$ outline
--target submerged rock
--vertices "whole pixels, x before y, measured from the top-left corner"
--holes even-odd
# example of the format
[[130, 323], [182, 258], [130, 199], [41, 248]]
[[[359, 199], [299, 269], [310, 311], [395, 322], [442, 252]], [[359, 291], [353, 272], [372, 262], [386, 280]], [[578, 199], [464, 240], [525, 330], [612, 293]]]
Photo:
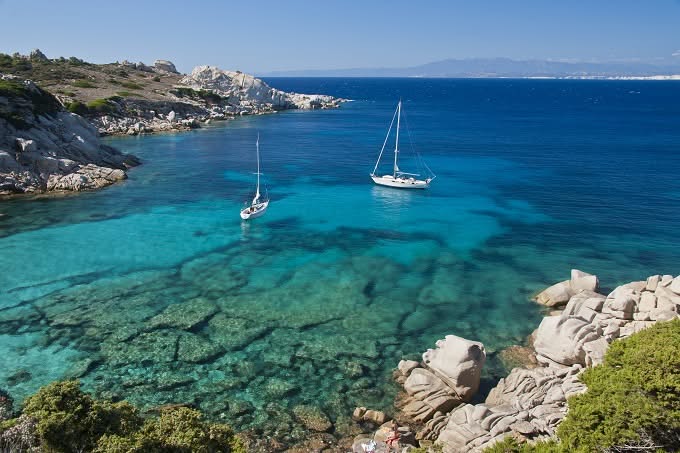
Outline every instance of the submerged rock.
[[293, 413], [297, 420], [298, 420], [308, 429], [319, 432], [324, 432], [330, 430], [333, 425], [324, 412], [316, 406], [302, 405], [298, 405], [293, 408]]
[[177, 359], [181, 361], [193, 363], [202, 363], [211, 360], [225, 352], [224, 349], [219, 345], [201, 336], [190, 333], [183, 333], [180, 337], [177, 352]]
[[166, 327], [183, 329], [188, 330], [193, 328], [200, 324], [205, 322], [218, 311], [218, 307], [213, 303], [203, 298], [196, 298], [191, 300], [170, 305], [161, 313], [149, 320], [147, 326], [152, 329]]

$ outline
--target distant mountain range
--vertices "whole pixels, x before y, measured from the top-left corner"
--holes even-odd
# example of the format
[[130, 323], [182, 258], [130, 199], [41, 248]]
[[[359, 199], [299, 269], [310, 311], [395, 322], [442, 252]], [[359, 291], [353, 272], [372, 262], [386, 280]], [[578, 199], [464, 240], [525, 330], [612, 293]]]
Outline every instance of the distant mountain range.
[[504, 58], [448, 59], [416, 66], [400, 68], [361, 68], [326, 70], [302, 70], [278, 71], [260, 74], [266, 77], [419, 77], [483, 78], [506, 77], [602, 78], [667, 76], [680, 74], [680, 57], [676, 57], [643, 62], [633, 61], [593, 62], [570, 62], [547, 60], [515, 60]]

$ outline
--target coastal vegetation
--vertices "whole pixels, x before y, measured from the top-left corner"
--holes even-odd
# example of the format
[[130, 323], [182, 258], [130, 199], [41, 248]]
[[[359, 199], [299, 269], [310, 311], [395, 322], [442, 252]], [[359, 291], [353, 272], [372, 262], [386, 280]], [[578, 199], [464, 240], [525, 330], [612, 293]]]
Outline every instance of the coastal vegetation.
[[608, 350], [602, 365], [588, 369], [580, 377], [588, 388], [586, 392], [568, 399], [569, 412], [557, 430], [558, 442], [521, 443], [511, 436], [484, 451], [488, 453], [515, 452], [560, 452], [623, 451], [637, 449], [655, 451], [675, 451], [680, 445], [680, 355], [677, 348], [680, 343], [680, 318], [667, 322], [662, 322], [622, 340], [615, 341]]
[[205, 101], [209, 104], [215, 104], [219, 103], [223, 98], [219, 95], [209, 90], [202, 89], [196, 90], [191, 88], [183, 87], [177, 87], [170, 92], [180, 98], [188, 98], [196, 100], [200, 99]]
[[96, 86], [90, 82], [86, 80], [77, 80], [72, 83], [72, 86], [79, 88], [96, 88]]
[[28, 129], [30, 121], [27, 117], [54, 113], [62, 107], [52, 95], [34, 85], [30, 87], [21, 82], [13, 80], [0, 79], [0, 97], [5, 97], [12, 103], [20, 107], [15, 109], [0, 107], [0, 118], [4, 119], [18, 129]]
[[99, 452], [158, 452], [163, 451], [186, 452], [245, 452], [245, 447], [228, 425], [204, 421], [199, 411], [185, 407], [175, 407], [161, 408], [158, 416], [144, 418], [135, 407], [126, 402], [114, 402], [97, 400], [81, 390], [78, 381], [63, 381], [53, 383], [40, 389], [37, 393], [27, 399], [20, 414], [12, 418], [12, 399], [0, 390], [0, 451], [39, 451], [62, 452], [90, 451]]
[[116, 112], [116, 107], [107, 99], [96, 99], [87, 103], [87, 107], [90, 112], [95, 112], [101, 114], [108, 114]]

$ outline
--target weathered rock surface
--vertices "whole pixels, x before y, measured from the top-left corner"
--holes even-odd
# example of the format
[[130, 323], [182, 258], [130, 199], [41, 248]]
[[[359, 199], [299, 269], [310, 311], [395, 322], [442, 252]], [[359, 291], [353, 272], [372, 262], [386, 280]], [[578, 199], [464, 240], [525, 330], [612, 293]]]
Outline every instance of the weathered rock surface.
[[445, 339], [437, 341], [437, 349], [431, 349], [423, 354], [424, 369], [417, 361], [401, 361], [398, 368], [397, 381], [402, 382], [408, 396], [403, 402], [401, 411], [414, 421], [423, 423], [435, 418], [440, 414], [447, 412], [463, 401], [469, 400], [478, 389], [481, 371], [486, 358], [484, 346], [480, 343], [452, 335], [448, 335]]
[[[212, 66], [197, 66], [190, 74], [185, 76], [178, 82], [181, 84], [170, 90], [164, 101], [127, 98], [110, 99], [109, 103], [115, 108], [116, 113], [93, 117], [92, 121], [102, 134], [120, 134], [135, 135], [144, 133], [193, 129], [212, 120], [223, 120], [237, 116], [269, 113], [287, 109], [312, 109], [337, 107], [344, 100], [324, 95], [310, 95], [284, 92], [271, 87], [258, 78], [238, 71], [226, 71]], [[176, 72], [173, 64], [162, 60], [157, 60], [154, 65], [154, 71], [167, 74]], [[135, 69], [145, 70], [134, 64]]]
[[[561, 285], [572, 293], [562, 314], [544, 318], [536, 333], [534, 344], [538, 360], [544, 366], [533, 369], [516, 368], [490, 392], [484, 404], [458, 406], [435, 425], [429, 423], [419, 437], [434, 439], [443, 444], [445, 452], [482, 451], [512, 432], [533, 440], [551, 436], [567, 411], [566, 399], [570, 396], [585, 391], [585, 387], [577, 378], [585, 367], [600, 364], [609, 345], [616, 338], [623, 338], [651, 325], [657, 320], [675, 318], [680, 308], [680, 295], [673, 290], [673, 283], [679, 281], [675, 289], [680, 291], [680, 280], [667, 276], [653, 276], [642, 282], [634, 282], [620, 286], [606, 296], [593, 292], [598, 278], [573, 271], [569, 285]], [[665, 298], [663, 308], [659, 311], [659, 297]]]
[[[173, 73], [178, 74], [178, 72], [174, 64], [167, 60], [155, 60], [153, 67], [157, 72]], [[141, 64], [143, 63], [138, 63]]]
[[269, 110], [298, 109], [308, 109], [337, 107], [341, 100], [325, 95], [310, 95], [284, 92], [271, 87], [261, 80], [251, 75], [236, 71], [226, 71], [212, 66], [198, 66], [188, 75], [181, 79], [181, 83], [194, 89], [210, 90], [227, 100], [229, 104], [235, 107], [239, 106], [244, 107], [256, 106], [260, 109]]
[[453, 335], [447, 335], [444, 339], [436, 342], [437, 349], [430, 349], [423, 354], [423, 361], [431, 371], [456, 393], [460, 400], [467, 401], [472, 398], [478, 389], [482, 368], [486, 359], [486, 353], [482, 343], [472, 341]]
[[581, 271], [574, 268], [571, 272], [571, 279], [553, 285], [538, 294], [535, 298], [537, 302], [550, 307], [562, 305], [568, 302], [572, 296], [583, 290], [596, 291], [599, 286], [599, 282], [596, 276]]
[[78, 115], [65, 111], [54, 97], [31, 82], [0, 75], [1, 79], [12, 84], [12, 89], [0, 90], [0, 195], [23, 193], [40, 193], [50, 191], [77, 191], [97, 189], [126, 178], [125, 170], [140, 163], [136, 157], [123, 154], [111, 147], [101, 143], [96, 129], [83, 118]]
[[[562, 313], [545, 317], [536, 332], [533, 345], [539, 367], [514, 369], [492, 389], [483, 404], [461, 404], [455, 389], [460, 382], [460, 366], [469, 354], [463, 345], [468, 341], [452, 336], [438, 342], [439, 350], [424, 353], [424, 369], [417, 362], [401, 361], [395, 374], [398, 382], [402, 382], [408, 396], [403, 401], [402, 413], [423, 426], [416, 435], [417, 439], [435, 441], [443, 446], [445, 452], [480, 452], [511, 434], [533, 440], [551, 437], [567, 411], [567, 397], [587, 390], [577, 377], [586, 367], [600, 364], [609, 345], [614, 339], [626, 337], [651, 325], [658, 320], [673, 319], [680, 311], [680, 277], [655, 275], [644, 281], [619, 286], [607, 296], [595, 292], [598, 284], [597, 277], [574, 270], [570, 280], [548, 288], [538, 302], [550, 304], [568, 302]], [[449, 349], [444, 343], [449, 341], [456, 346]], [[456, 375], [456, 380], [443, 376], [449, 374]], [[565, 292], [570, 296], [563, 301]]]

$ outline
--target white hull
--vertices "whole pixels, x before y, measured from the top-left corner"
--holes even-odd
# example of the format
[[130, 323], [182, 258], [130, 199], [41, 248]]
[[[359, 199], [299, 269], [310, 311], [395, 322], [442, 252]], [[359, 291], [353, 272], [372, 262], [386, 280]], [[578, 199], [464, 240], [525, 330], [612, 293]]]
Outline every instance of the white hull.
[[259, 203], [255, 205], [250, 206], [240, 211], [240, 217], [244, 220], [254, 219], [263, 215], [268, 207], [269, 201], [264, 201], [266, 202]]
[[425, 189], [429, 187], [430, 180], [419, 180], [414, 178], [394, 177], [390, 175], [379, 176], [371, 175], [371, 177], [376, 184], [384, 186], [406, 189]]

